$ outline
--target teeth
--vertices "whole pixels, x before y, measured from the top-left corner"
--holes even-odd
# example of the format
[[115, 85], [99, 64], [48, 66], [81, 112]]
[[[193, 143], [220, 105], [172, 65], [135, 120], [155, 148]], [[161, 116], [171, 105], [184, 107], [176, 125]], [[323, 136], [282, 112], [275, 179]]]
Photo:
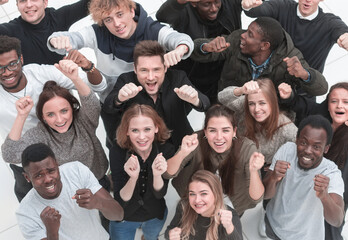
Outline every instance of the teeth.
[[54, 185], [50, 185], [52, 186], [46, 187], [46, 189], [50, 190], [54, 189]]
[[303, 160], [307, 161], [311, 161], [311, 159], [309, 158], [303, 157]]
[[224, 142], [222, 143], [215, 143], [215, 145], [220, 146], [221, 146], [225, 143]]
[[66, 122], [60, 125], [56, 124], [57, 127], [63, 127], [66, 123]]
[[118, 32], [120, 32], [124, 30], [126, 28], [124, 27], [121, 28], [116, 30]]

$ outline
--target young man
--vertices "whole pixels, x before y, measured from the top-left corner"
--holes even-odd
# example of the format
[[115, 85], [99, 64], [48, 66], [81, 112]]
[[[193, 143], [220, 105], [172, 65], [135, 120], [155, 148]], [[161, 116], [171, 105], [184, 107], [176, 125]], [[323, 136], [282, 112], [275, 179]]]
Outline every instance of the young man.
[[265, 199], [271, 199], [267, 206], [265, 219], [266, 227], [266, 234], [272, 239], [324, 239], [325, 235], [324, 230], [324, 219], [332, 225], [337, 227], [341, 225], [344, 217], [344, 205], [343, 198], [344, 184], [340, 172], [335, 163], [323, 157], [323, 154], [328, 151], [333, 135], [333, 130], [328, 120], [319, 115], [313, 115], [304, 119], [300, 124], [298, 130], [296, 143], [286, 143], [278, 150], [274, 157], [268, 172], [264, 180], [265, 190]]
[[[74, 88], [73, 82], [54, 66], [50, 65], [29, 64], [23, 67], [23, 57], [21, 51], [21, 45], [19, 40], [12, 37], [0, 36], [0, 106], [2, 110], [0, 114], [0, 138], [5, 139], [10, 131], [17, 115], [17, 111], [15, 105], [16, 101], [22, 97], [27, 96], [31, 97], [35, 105], [45, 83], [49, 80], [54, 80], [61, 86], [70, 89]], [[84, 81], [88, 82], [91, 89], [97, 92], [102, 91], [106, 88], [106, 81], [96, 69], [92, 72], [85, 73], [81, 72], [79, 74]], [[75, 61], [74, 68], [78, 68], [78, 66], [85, 68], [89, 68], [91, 64], [83, 55], [76, 51], [69, 53], [68, 58], [73, 60], [61, 60], [58, 65], [69, 65]], [[17, 165], [10, 165], [15, 172], [16, 183], [15, 192], [19, 201], [23, 198], [27, 191], [26, 189], [23, 189], [25, 182], [19, 180], [24, 180], [21, 174], [22, 169], [18, 169]], [[26, 121], [23, 130], [23, 132], [37, 125], [38, 121], [35, 111], [33, 107]]]
[[134, 103], [147, 104], [154, 108], [164, 120], [168, 128], [172, 130], [171, 141], [177, 149], [180, 145], [181, 141], [184, 136], [193, 132], [187, 117], [192, 108], [202, 112], [208, 109], [210, 105], [209, 99], [204, 95], [195, 89], [183, 71], [167, 69], [164, 63], [164, 49], [157, 41], [142, 41], [137, 44], [134, 50], [134, 71], [122, 74], [116, 84], [114, 88], [105, 101], [103, 108], [107, 112], [114, 115], [114, 120], [109, 127], [114, 129], [109, 133], [111, 139], [115, 139], [115, 132], [124, 111]]
[[271, 17], [279, 21], [282, 26], [289, 34], [291, 36], [295, 46], [303, 53], [304, 58], [312, 68], [316, 69], [321, 72], [323, 72], [326, 59], [333, 45], [337, 42], [339, 46], [347, 50], [348, 50], [348, 26], [337, 16], [331, 13], [324, 13], [319, 4], [322, 0], [301, 0], [297, 1], [291, 0], [285, 0], [281, 1], [275, 0], [268, 1], [254, 0], [242, 0], [242, 6], [246, 15], [250, 17], [255, 17], [266, 16]]
[[[187, 34], [194, 40], [198, 38], [214, 38], [223, 35], [227, 35], [236, 30], [241, 28], [241, 0], [166, 0], [156, 13], [156, 20], [167, 23], [176, 30]], [[217, 84], [220, 76], [224, 61], [216, 61], [213, 63], [201, 63], [193, 61], [191, 58], [185, 60], [180, 62], [175, 68], [180, 69], [185, 71], [191, 81], [201, 92], [209, 97], [211, 101], [216, 101], [217, 91]]]
[[[48, 0], [16, 0], [18, 10], [21, 16], [12, 20], [8, 23], [0, 24], [0, 35], [5, 35], [17, 38], [21, 40], [21, 45], [23, 52], [23, 59], [24, 65], [31, 63], [45, 64], [49, 64], [53, 65], [63, 58], [63, 56], [49, 51], [46, 45], [47, 39], [53, 32], [60, 31], [67, 31], [72, 24], [84, 17], [88, 15], [88, 10], [87, 6], [90, 0], [81, 0], [73, 4], [62, 7], [56, 10], [52, 8], [47, 8]], [[0, 4], [4, 4], [4, 2], [0, 2]]]
[[30, 145], [22, 152], [22, 164], [25, 171], [24, 175], [27, 181], [32, 183], [33, 188], [22, 201], [16, 213], [19, 227], [23, 235], [27, 239], [109, 239], [109, 235], [103, 228], [99, 221], [98, 209], [108, 220], [121, 221], [123, 218], [123, 209], [98, 182], [91, 171], [85, 166], [77, 161], [63, 164], [59, 168], [53, 152], [47, 145], [41, 143]]
[[234, 32], [226, 37], [218, 37], [214, 39], [199, 39], [195, 40], [195, 49], [191, 57], [197, 61], [208, 62], [221, 59], [225, 59], [225, 63], [223, 68], [219, 85], [219, 90], [229, 86], [243, 86], [246, 82], [259, 77], [265, 77], [273, 80], [276, 90], [283, 81], [289, 84], [295, 89], [301, 89], [310, 95], [315, 96], [325, 94], [328, 89], [328, 85], [323, 75], [318, 71], [310, 67], [304, 59], [300, 51], [294, 47], [293, 43], [290, 37], [276, 20], [266, 17], [260, 17], [252, 22], [249, 26], [247, 30], [238, 30]]

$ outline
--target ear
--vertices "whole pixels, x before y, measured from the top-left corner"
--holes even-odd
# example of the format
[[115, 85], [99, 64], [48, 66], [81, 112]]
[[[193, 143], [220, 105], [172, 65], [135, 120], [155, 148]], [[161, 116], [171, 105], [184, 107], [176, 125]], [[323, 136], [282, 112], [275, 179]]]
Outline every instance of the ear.
[[233, 137], [234, 139], [236, 137], [237, 127], [236, 127], [232, 130], [234, 130]]
[[22, 56], [21, 54], [20, 59], [22, 66], [24, 62], [23, 58], [23, 55]]
[[197, 2], [190, 2], [190, 3], [195, 9], [197, 6]]
[[29, 177], [27, 173], [26, 172], [22, 172], [22, 173], [24, 177], [27, 181], [28, 182], [30, 183], [31, 182]]
[[164, 70], [166, 74], [168, 68], [166, 68], [168, 67], [164, 65]]
[[270, 45], [271, 47], [270, 42], [262, 42], [261, 45], [261, 49], [262, 51], [266, 51], [266, 50], [270, 49]]
[[156, 133], [158, 133], [158, 127], [156, 125], [155, 132]]
[[44, 0], [44, 3], [45, 9], [48, 5], [48, 0]]
[[132, 7], [130, 11], [131, 11], [132, 18], [136, 17], [135, 16], [135, 9], [133, 8]]
[[135, 74], [137, 74], [136, 66], [137, 65], [133, 64]]
[[324, 151], [325, 155], [327, 153], [331, 145], [329, 144], [325, 146]]

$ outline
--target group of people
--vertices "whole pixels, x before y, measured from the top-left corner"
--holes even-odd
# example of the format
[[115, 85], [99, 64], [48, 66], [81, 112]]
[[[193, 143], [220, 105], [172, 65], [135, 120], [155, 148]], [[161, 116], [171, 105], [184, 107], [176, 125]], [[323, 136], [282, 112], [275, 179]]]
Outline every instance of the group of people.
[[[167, 0], [156, 13], [157, 21], [148, 16], [140, 4], [130, 0], [81, 0], [56, 10], [47, 6], [48, 0], [16, 0], [21, 17], [0, 25], [0, 94], [2, 109], [1, 118], [2, 156], [14, 172], [15, 190], [20, 206], [16, 213], [20, 229], [25, 239], [134, 239], [137, 228], [142, 228], [144, 240], [157, 240], [167, 218], [168, 211], [164, 197], [170, 181], [180, 197], [174, 216], [165, 232], [165, 239], [243, 239], [241, 219], [245, 211], [263, 201], [265, 233], [270, 239], [340, 239], [348, 198], [346, 188], [348, 182], [348, 82], [337, 83], [331, 87], [324, 103], [317, 104], [314, 97], [328, 92], [328, 84], [322, 73], [326, 57], [335, 42], [348, 51], [348, 27], [338, 16], [322, 12], [318, 0], [269, 0]], [[187, 117], [192, 109], [205, 113], [203, 129], [194, 132]], [[68, 32], [69, 27], [89, 13], [96, 23], [74, 32]], [[100, 116], [104, 124], [109, 152], [107, 157], [96, 133]], [[97, 61], [95, 65], [77, 50], [84, 47], [93, 48]], [[241, 11], [256, 19], [245, 30], [241, 29]]]

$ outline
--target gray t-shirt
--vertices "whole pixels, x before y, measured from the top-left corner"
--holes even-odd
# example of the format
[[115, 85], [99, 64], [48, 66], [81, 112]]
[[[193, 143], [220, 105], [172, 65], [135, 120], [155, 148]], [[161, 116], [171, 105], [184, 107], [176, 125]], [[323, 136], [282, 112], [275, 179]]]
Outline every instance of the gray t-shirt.
[[296, 144], [292, 142], [288, 142], [279, 148], [273, 159], [270, 168], [273, 172], [277, 159], [289, 162], [292, 166], [287, 170], [286, 175], [277, 185], [276, 193], [267, 206], [266, 213], [273, 230], [278, 237], [282, 239], [293, 240], [297, 240], [301, 239], [312, 240], [324, 239], [324, 221], [323, 206], [314, 189], [314, 177], [318, 174], [322, 174], [330, 178], [328, 192], [337, 194], [343, 197], [344, 188], [344, 184], [342, 179], [341, 172], [337, 167], [335, 163], [325, 158], [323, 158], [319, 166], [313, 169], [308, 170], [304, 170], [299, 167], [298, 163]]
[[86, 166], [79, 162], [76, 161], [64, 164], [59, 167], [62, 184], [62, 190], [60, 194], [57, 198], [51, 200], [42, 198], [35, 189], [32, 189], [21, 202], [19, 208], [16, 212], [19, 227], [25, 239], [31, 240], [39, 240], [47, 237], [46, 228], [40, 217], [40, 215], [44, 208], [48, 206], [55, 208], [61, 215], [59, 233], [59, 240], [66, 240], [86, 239], [95, 240], [108, 240], [109, 236], [100, 223], [100, 220], [98, 210], [89, 210], [78, 206], [75, 199], [72, 199], [78, 189], [90, 189], [93, 194], [94, 194], [101, 189], [101, 187], [94, 175]]

